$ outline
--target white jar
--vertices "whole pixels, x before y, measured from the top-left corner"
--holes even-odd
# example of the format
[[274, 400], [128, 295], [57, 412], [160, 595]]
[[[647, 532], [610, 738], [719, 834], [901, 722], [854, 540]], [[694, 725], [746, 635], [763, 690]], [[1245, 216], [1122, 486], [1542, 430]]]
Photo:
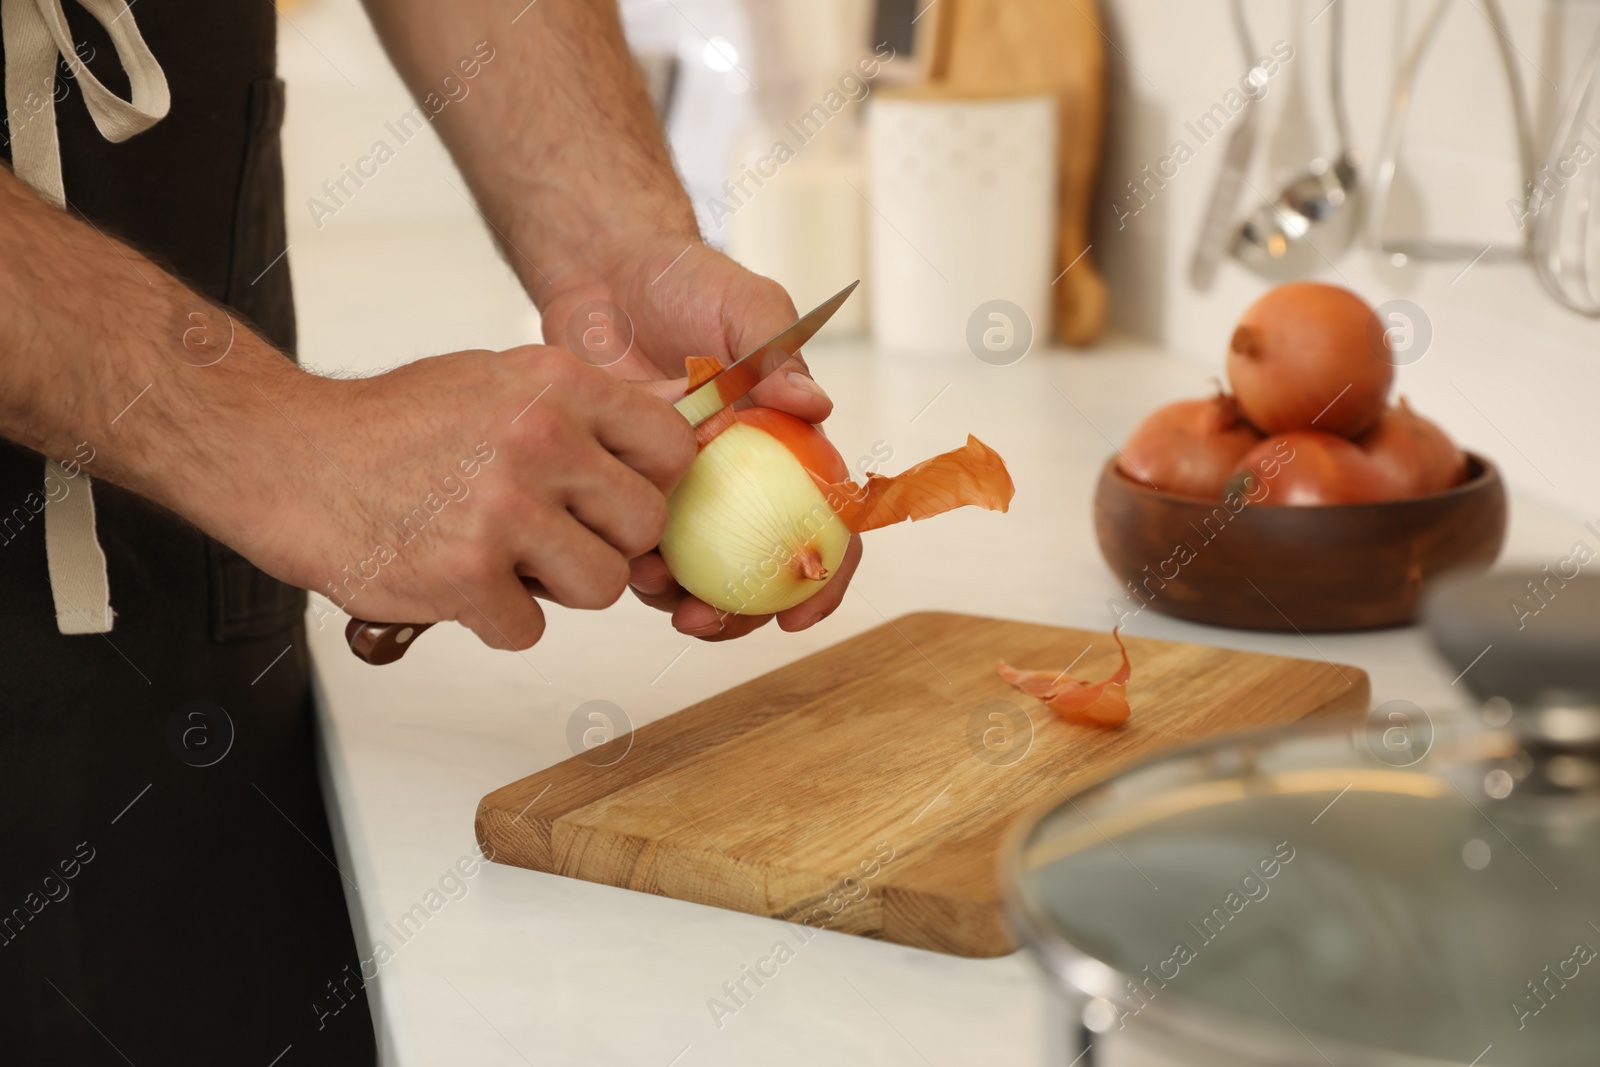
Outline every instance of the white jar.
[[1004, 325], [1041, 343], [1052, 334], [1050, 289], [1056, 249], [1057, 164], [1056, 159], [1057, 101], [1052, 94], [980, 96], [925, 89], [878, 92], [868, 104], [867, 182], [870, 309], [874, 341], [886, 350], [938, 354], [967, 351], [999, 323], [985, 306], [1003, 300], [1019, 309], [1025, 320]]

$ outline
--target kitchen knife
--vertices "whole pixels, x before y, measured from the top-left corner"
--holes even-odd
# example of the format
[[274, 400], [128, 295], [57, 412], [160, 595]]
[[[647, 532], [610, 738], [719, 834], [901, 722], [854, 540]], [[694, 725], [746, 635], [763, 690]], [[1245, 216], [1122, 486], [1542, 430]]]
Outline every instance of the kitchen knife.
[[754, 387], [789, 360], [833, 315], [860, 282], [856, 280], [759, 347], [725, 368], [675, 403], [675, 408], [694, 426], [698, 427], [717, 413], [749, 393]]
[[[692, 425], [697, 427], [748, 394], [758, 384], [785, 364], [832, 316], [859, 284], [857, 279], [769, 340], [725, 368], [677, 401], [674, 406]], [[418, 635], [435, 624], [431, 623], [376, 623], [352, 617], [346, 628], [346, 639], [353, 653], [368, 663], [382, 665], [398, 660]]]

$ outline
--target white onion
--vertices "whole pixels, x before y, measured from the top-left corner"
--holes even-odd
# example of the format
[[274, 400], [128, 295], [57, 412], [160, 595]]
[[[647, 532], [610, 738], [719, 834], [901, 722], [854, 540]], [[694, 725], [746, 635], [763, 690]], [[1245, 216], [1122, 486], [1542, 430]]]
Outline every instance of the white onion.
[[851, 533], [835, 514], [821, 488], [787, 445], [762, 429], [735, 421], [706, 443], [669, 500], [669, 518], [658, 547], [671, 573], [685, 590], [718, 610], [741, 615], [773, 614], [803, 602], [816, 593], [836, 571], [845, 554]]

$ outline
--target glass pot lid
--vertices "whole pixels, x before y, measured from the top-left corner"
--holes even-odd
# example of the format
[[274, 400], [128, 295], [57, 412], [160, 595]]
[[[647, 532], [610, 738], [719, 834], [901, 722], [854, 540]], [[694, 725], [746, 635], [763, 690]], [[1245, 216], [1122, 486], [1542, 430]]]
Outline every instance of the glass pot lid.
[[1089, 1029], [1137, 1031], [1178, 1039], [1197, 1053], [1208, 1048], [1233, 1063], [1556, 1065], [1596, 1061], [1600, 1035], [1600, 716], [1588, 708], [1554, 705], [1515, 715], [1504, 701], [1489, 702], [1485, 721], [1407, 717], [1298, 727], [1185, 749], [1106, 780], [1044, 814], [1016, 841], [1007, 862], [1008, 907], [1021, 941], [1075, 1000]]

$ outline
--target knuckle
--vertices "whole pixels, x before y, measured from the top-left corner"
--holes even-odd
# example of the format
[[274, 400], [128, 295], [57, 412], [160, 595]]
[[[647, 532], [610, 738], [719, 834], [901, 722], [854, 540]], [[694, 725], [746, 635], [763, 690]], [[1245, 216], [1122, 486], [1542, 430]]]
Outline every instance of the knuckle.
[[558, 414], [572, 401], [587, 366], [563, 351], [543, 346], [530, 346], [512, 351], [510, 358], [510, 379], [501, 386], [514, 421], [512, 433], [526, 433], [531, 427], [548, 426], [553, 420], [559, 424]]
[[496, 368], [502, 376], [502, 386], [509, 392], [519, 392], [530, 389], [534, 394], [545, 385], [556, 371], [553, 363], [539, 346], [523, 346], [505, 351], [495, 361]]
[[501, 632], [489, 617], [477, 611], [470, 611], [462, 614], [457, 621], [468, 629], [485, 645], [491, 648], [502, 649], [507, 648], [507, 643]]
[[601, 580], [598, 594], [602, 601], [600, 607], [608, 607], [617, 602], [627, 590], [629, 579], [629, 569], [627, 561], [619, 553], [609, 559], [605, 573]]
[[[576, 392], [580, 392], [590, 387], [595, 378], [595, 368], [562, 348], [546, 347], [540, 349], [540, 358], [536, 374], [540, 381], [549, 385], [550, 395], [547, 399], [562, 400]], [[599, 377], [604, 378], [604, 374], [600, 372]]]
[[515, 448], [526, 454], [543, 454], [559, 450], [566, 441], [569, 429], [565, 419], [554, 405], [547, 403], [545, 398], [535, 403], [522, 412], [512, 429]]
[[772, 302], [776, 304], [785, 304], [792, 308], [792, 301], [783, 286], [775, 280], [765, 275], [752, 272], [748, 279], [748, 292], [752, 301], [759, 302]]
[[681, 478], [693, 462], [698, 453], [698, 445], [693, 431], [684, 419], [674, 410], [670, 412], [670, 428], [663, 436], [662, 454], [674, 477]]
[[[501, 568], [498, 559], [479, 544], [468, 544], [454, 548], [444, 562], [443, 570], [448, 579], [455, 584], [464, 588], [482, 589], [492, 585], [500, 576]], [[450, 594], [459, 596], [452, 589]]]
[[656, 492], [652, 491], [641, 495], [634, 507], [629, 526], [623, 533], [618, 547], [630, 559], [644, 554], [657, 546], [668, 522], [669, 510], [666, 498]]
[[563, 372], [569, 360], [568, 355], [561, 349], [554, 346], [539, 344], [529, 344], [510, 350], [516, 361], [514, 365], [519, 372], [542, 379], [548, 379]]
[[475, 615], [457, 620], [468, 629], [485, 645], [491, 648], [497, 648], [500, 642], [498, 636], [486, 620], [480, 616]]
[[513, 651], [522, 651], [532, 647], [541, 639], [545, 630], [545, 622], [542, 612], [535, 610], [521, 613], [518, 618], [506, 621], [504, 631]]
[[486, 538], [518, 515], [523, 504], [524, 496], [507, 477], [485, 478], [475, 490], [477, 499], [472, 502], [471, 531], [479, 538]]
[[485, 607], [482, 611], [472, 607], [458, 614], [458, 621], [468, 628], [487, 646], [500, 650], [522, 651], [535, 645], [543, 636], [546, 626], [543, 614], [530, 600], [530, 605]]
[[609, 607], [618, 601], [627, 589], [629, 574], [627, 562], [620, 554], [612, 553], [594, 567], [592, 574], [573, 591], [568, 606], [586, 610], [599, 610]]

